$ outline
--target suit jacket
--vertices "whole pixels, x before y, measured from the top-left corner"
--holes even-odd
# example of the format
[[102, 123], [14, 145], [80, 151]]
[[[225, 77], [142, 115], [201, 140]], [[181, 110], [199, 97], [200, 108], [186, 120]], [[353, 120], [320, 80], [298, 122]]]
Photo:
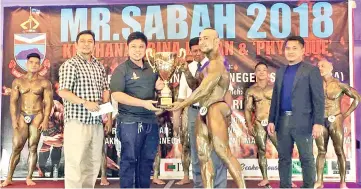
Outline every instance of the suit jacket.
[[[307, 63], [301, 62], [296, 74], [293, 85], [292, 94], [292, 114], [290, 122], [292, 126], [302, 133], [312, 133], [313, 124], [317, 124], [324, 125], [324, 116], [325, 100], [323, 86], [323, 81], [318, 68]], [[278, 120], [280, 116], [281, 95], [281, 91], [283, 82], [284, 73], [287, 66], [282, 66], [276, 73], [275, 85], [274, 85], [269, 117], [269, 123], [274, 123], [277, 131], [279, 130]]]

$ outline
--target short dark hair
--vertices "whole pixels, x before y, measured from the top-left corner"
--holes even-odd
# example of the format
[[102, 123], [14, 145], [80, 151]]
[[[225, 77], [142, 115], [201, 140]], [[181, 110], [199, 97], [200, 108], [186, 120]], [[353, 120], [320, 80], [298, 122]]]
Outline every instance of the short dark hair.
[[301, 45], [302, 43], [302, 46], [303, 48], [305, 43], [304, 40], [301, 36], [290, 36], [288, 37], [287, 37], [285, 41], [284, 46], [286, 46], [287, 42], [290, 41], [298, 41]]
[[81, 35], [87, 34], [91, 35], [94, 41], [95, 44], [95, 35], [93, 31], [91, 30], [83, 30], [85, 31], [81, 31], [81, 32], [77, 34], [76, 40], [77, 44]]
[[189, 42], [189, 47], [191, 50], [191, 47], [199, 44], [199, 37], [196, 37], [192, 38]]
[[33, 57], [35, 58], [39, 58], [37, 59], [41, 60], [40, 55], [37, 53], [31, 53], [27, 55], [27, 60], [28, 60]]
[[137, 31], [132, 33], [128, 36], [127, 41], [127, 45], [134, 40], [140, 39], [140, 40], [144, 42], [147, 47], [148, 42], [147, 38], [144, 33]]
[[255, 67], [254, 69], [256, 70], [257, 67], [261, 65], [263, 65], [267, 67], [268, 69], [268, 65], [264, 62], [258, 62]]

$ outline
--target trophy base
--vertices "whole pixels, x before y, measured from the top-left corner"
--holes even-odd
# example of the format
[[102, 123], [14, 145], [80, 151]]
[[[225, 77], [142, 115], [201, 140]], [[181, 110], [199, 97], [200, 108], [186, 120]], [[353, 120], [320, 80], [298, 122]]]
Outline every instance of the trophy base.
[[158, 103], [157, 107], [160, 108], [167, 109], [165, 108], [170, 108], [172, 105], [173, 101], [172, 97], [161, 97], [158, 99]]

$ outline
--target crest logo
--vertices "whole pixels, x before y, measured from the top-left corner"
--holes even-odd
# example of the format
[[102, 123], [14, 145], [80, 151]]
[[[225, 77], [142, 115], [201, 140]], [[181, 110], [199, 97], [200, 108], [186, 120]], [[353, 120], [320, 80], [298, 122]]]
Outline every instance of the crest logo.
[[133, 77], [130, 79], [135, 80], [139, 79], [139, 77], [135, 74], [137, 73], [133, 72]]
[[28, 19], [20, 25], [24, 32], [20, 34], [14, 34], [14, 60], [10, 60], [9, 67], [11, 69], [11, 73], [17, 78], [23, 76], [27, 70], [26, 65], [27, 59], [27, 55], [31, 53], [38, 53], [41, 59], [40, 62], [43, 68], [39, 71], [39, 75], [44, 76], [48, 71], [50, 67], [50, 61], [45, 58], [46, 52], [46, 33], [36, 33], [36, 29], [39, 27], [39, 23], [32, 15], [32, 10], [30, 7], [30, 15]]

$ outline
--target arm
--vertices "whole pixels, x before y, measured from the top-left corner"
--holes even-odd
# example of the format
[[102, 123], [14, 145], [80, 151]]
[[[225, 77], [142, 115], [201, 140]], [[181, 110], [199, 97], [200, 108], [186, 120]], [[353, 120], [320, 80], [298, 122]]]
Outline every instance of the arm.
[[200, 101], [203, 98], [211, 93], [217, 85], [221, 77], [222, 76], [220, 72], [216, 71], [210, 71], [209, 69], [209, 75], [206, 76], [201, 83], [201, 85], [194, 91], [190, 97], [189, 97], [183, 102], [181, 107], [185, 107]]
[[252, 119], [253, 103], [253, 98], [251, 94], [250, 95], [250, 90], [251, 90], [253, 89], [249, 89], [246, 91], [245, 108], [245, 115], [246, 125], [248, 128], [253, 127], [252, 123]]
[[313, 124], [325, 125], [324, 124], [324, 116], [325, 104], [325, 100], [323, 86], [323, 80], [320, 74], [319, 68], [317, 67], [316, 67], [310, 71], [310, 81], [309, 85], [310, 85], [312, 101], [313, 113]]
[[113, 99], [119, 103], [131, 106], [142, 107], [144, 107], [144, 100], [143, 100], [130, 96], [123, 92], [114, 92], [111, 94]]
[[[12, 88], [10, 98], [10, 112], [12, 123], [12, 124], [17, 126], [17, 114], [16, 116], [17, 110], [18, 100], [20, 96], [20, 94], [18, 88], [18, 79], [15, 79], [12, 83]], [[14, 129], [16, 129], [15, 127]]]
[[46, 80], [45, 83], [43, 95], [44, 97], [43, 101], [44, 103], [44, 117], [43, 122], [44, 122], [48, 123], [49, 121], [50, 114], [53, 106], [53, 94], [52, 83], [51, 85], [50, 81]]
[[232, 94], [231, 94], [234, 89], [232, 83], [231, 77], [230, 76], [230, 81], [228, 90], [225, 94], [225, 95], [224, 99], [228, 106], [232, 109], [233, 103], [233, 99]]
[[184, 72], [183, 72], [185, 76], [186, 81], [188, 85], [193, 91], [196, 90], [199, 85], [199, 84], [196, 78], [192, 76], [192, 75], [189, 69], [188, 69]]
[[357, 107], [360, 100], [360, 96], [356, 90], [349, 86], [345, 84], [341, 83], [340, 82], [340, 86], [345, 94], [351, 98], [353, 99], [352, 103], [348, 110], [344, 113], [344, 116], [345, 118], [349, 116]]
[[273, 123], [273, 124], [275, 123], [277, 107], [276, 106], [278, 102], [277, 102], [278, 100], [277, 85], [279, 78], [278, 80], [278, 75], [276, 72], [276, 78], [274, 83], [272, 95], [271, 104], [269, 112], [269, 123]]

